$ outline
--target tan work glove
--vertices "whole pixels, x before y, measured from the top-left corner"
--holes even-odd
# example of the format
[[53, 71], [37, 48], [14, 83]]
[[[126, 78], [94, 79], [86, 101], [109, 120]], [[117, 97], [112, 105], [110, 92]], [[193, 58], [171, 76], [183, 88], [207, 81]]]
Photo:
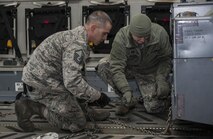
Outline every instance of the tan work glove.
[[132, 92], [130, 91], [126, 92], [125, 92], [122, 97], [122, 99], [121, 99], [123, 104], [129, 105], [131, 103], [132, 99]]
[[165, 98], [168, 97], [168, 96], [170, 92], [170, 86], [168, 82], [167, 82], [165, 78], [160, 76], [161, 77], [156, 78], [157, 90], [157, 96], [161, 98]]

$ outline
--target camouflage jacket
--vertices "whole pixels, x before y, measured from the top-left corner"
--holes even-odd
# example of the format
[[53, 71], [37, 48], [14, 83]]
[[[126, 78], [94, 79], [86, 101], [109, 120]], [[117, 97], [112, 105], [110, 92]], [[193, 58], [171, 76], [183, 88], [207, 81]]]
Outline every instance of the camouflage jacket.
[[117, 33], [112, 45], [112, 49], [110, 53], [110, 68], [113, 78], [112, 76], [113, 81], [118, 89], [123, 93], [124, 93], [131, 90], [126, 79], [125, 73], [126, 69], [130, 70], [134, 73], [147, 74], [153, 73], [157, 73], [157, 76], [161, 76], [164, 77], [168, 76], [169, 73], [171, 69], [171, 45], [169, 41], [169, 37], [167, 33], [164, 28], [157, 24], [153, 23], [152, 22], [150, 41], [144, 45], [142, 46], [137, 46], [137, 45], [133, 40], [130, 34], [129, 30], [129, 26], [124, 27], [120, 29], [118, 33]]
[[[85, 66], [85, 62], [89, 55], [89, 48], [87, 42], [86, 32], [83, 26], [80, 26], [72, 30], [64, 31], [56, 33], [50, 36], [41, 43], [35, 50], [31, 56], [27, 64], [23, 70], [23, 75], [22, 79], [24, 83], [42, 92], [56, 93], [69, 92], [75, 96], [82, 99], [88, 100], [92, 102], [100, 97], [100, 92], [88, 85], [88, 84], [85, 80], [82, 75], [82, 70]], [[37, 94], [40, 95], [48, 95], [46, 94]]]

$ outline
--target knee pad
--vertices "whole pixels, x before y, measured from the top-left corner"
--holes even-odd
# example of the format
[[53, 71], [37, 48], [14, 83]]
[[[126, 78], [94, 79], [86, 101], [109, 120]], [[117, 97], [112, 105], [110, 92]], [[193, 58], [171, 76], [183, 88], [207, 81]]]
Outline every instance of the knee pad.
[[145, 108], [148, 113], [159, 113], [164, 111], [165, 110], [165, 106], [163, 101], [161, 100], [151, 100], [149, 101], [144, 101], [144, 106]]

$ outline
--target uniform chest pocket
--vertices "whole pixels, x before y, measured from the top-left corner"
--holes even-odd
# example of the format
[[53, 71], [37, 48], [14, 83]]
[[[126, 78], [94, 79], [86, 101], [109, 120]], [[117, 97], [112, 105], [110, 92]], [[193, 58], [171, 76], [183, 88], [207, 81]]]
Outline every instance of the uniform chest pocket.
[[128, 49], [127, 52], [127, 65], [138, 65], [140, 63], [141, 59], [141, 54], [140, 50], [135, 48], [136, 49]]
[[148, 48], [146, 54], [156, 56], [158, 55], [160, 51], [160, 47], [156, 45], [151, 46], [149, 49]]

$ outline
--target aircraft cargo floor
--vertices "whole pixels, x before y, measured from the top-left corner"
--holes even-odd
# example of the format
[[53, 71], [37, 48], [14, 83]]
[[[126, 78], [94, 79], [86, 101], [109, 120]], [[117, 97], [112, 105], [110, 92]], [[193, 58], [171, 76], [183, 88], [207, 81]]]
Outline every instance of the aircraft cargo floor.
[[86, 130], [75, 134], [72, 134], [68, 132], [57, 129], [49, 125], [45, 119], [42, 119], [35, 115], [32, 120], [35, 125], [37, 130], [33, 132], [24, 132], [17, 126], [16, 117], [14, 113], [14, 103], [0, 103], [0, 139], [30, 139], [35, 138], [46, 133], [52, 132], [57, 133], [60, 139], [67, 139], [71, 138], [78, 139], [88, 139], [92, 138], [105, 139], [141, 139], [178, 138], [213, 138], [213, 127], [208, 125], [200, 124], [196, 123], [177, 120], [174, 121], [172, 127], [170, 128], [171, 134], [162, 134], [166, 127], [167, 123], [168, 116], [168, 112], [152, 115], [145, 112], [145, 110], [141, 104], [138, 104], [136, 108], [133, 109], [130, 113], [125, 116], [116, 116], [115, 113], [116, 103], [112, 102], [103, 109], [109, 110], [111, 114], [109, 120], [105, 121], [97, 122], [95, 124], [92, 122], [88, 122]]

